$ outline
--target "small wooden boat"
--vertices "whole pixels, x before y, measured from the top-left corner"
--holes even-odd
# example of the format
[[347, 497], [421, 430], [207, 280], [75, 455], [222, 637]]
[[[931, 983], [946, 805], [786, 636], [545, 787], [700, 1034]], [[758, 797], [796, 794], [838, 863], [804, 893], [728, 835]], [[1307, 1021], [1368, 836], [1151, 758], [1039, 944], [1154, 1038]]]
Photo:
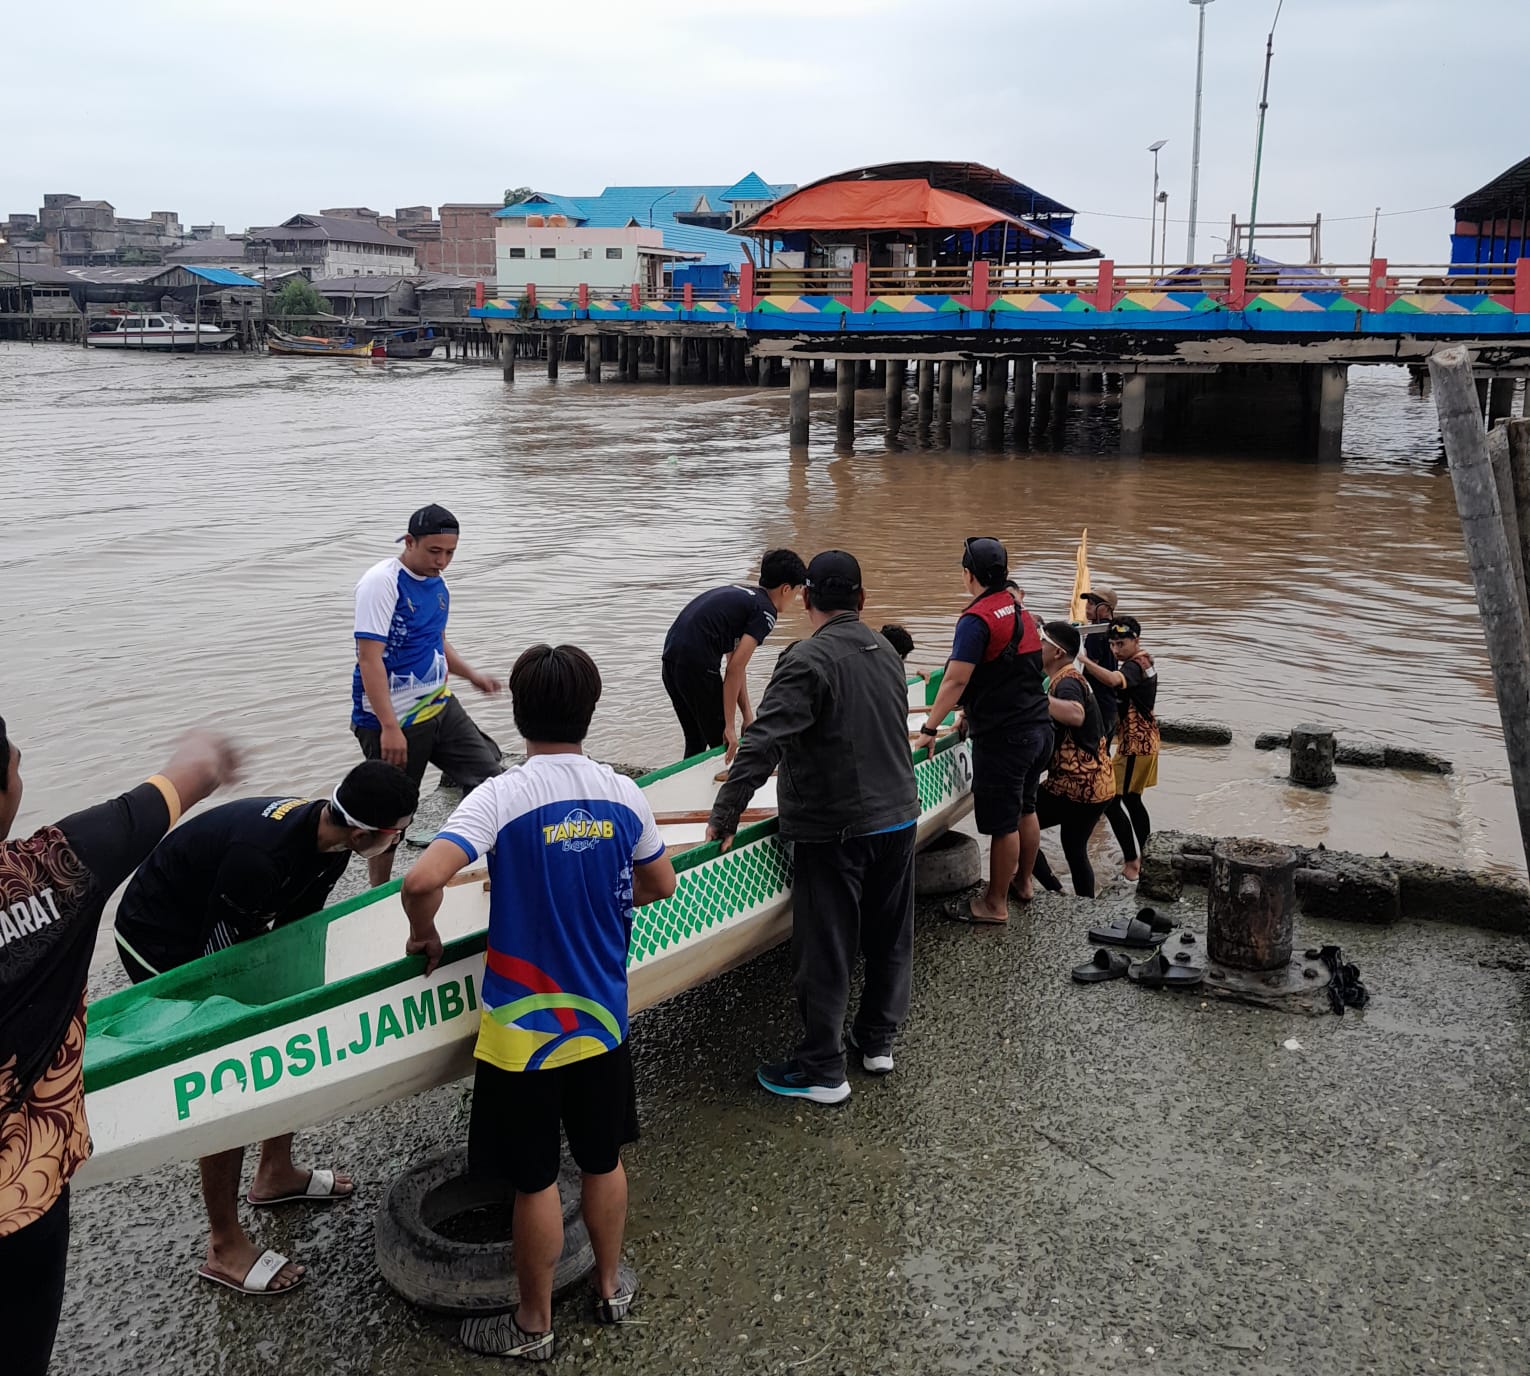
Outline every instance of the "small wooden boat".
[[419, 359], [431, 357], [435, 349], [446, 343], [445, 337], [437, 333], [433, 327], [409, 327], [389, 331], [378, 338], [390, 359]]
[[176, 315], [164, 312], [151, 314], [111, 315], [92, 322], [85, 339], [88, 346], [98, 348], [153, 350], [188, 350], [218, 347], [234, 339], [234, 331], [205, 324], [186, 322]]
[[353, 334], [340, 338], [328, 338], [317, 336], [296, 336], [268, 326], [266, 341], [268, 351], [273, 354], [288, 356], [313, 357], [360, 358], [385, 357], [384, 351], [371, 338], [359, 339]]
[[[95, 1153], [75, 1179], [79, 1186], [123, 1178], [174, 1160], [184, 1161], [365, 1109], [467, 1075], [472, 1067], [489, 902], [487, 869], [479, 864], [462, 871], [448, 888], [437, 921], [446, 949], [437, 971], [423, 977], [418, 958], [399, 958], [408, 928], [394, 881], [250, 942], [239, 944], [95, 1002], [89, 1009], [84, 1078]], [[710, 750], [638, 780], [657, 816], [679, 878], [675, 895], [636, 911], [629, 954], [630, 1008], [634, 1013], [721, 974], [787, 938], [791, 924], [790, 856], [778, 833], [774, 779], [758, 791], [730, 852], [705, 841], [706, 816], [717, 791], [719, 752]], [[970, 807], [971, 748], [952, 734], [915, 756], [920, 805], [916, 843], [922, 846], [951, 827]], [[930, 702], [940, 676], [910, 680], [910, 705]]]

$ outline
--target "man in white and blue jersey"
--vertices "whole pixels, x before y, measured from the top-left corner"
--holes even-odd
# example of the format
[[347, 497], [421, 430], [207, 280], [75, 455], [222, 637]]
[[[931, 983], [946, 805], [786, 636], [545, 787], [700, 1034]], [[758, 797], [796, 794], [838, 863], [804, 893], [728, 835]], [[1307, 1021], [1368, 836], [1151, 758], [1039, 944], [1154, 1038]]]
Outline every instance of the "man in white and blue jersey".
[[577, 646], [528, 648], [509, 676], [515, 722], [526, 743], [526, 762], [490, 780], [463, 801], [403, 881], [402, 899], [412, 930], [405, 951], [426, 956], [427, 974], [441, 958], [442, 944], [435, 923], [445, 885], [466, 865], [488, 856], [490, 909], [469, 1145], [470, 1173], [506, 1181], [514, 1188], [513, 1257], [521, 1298], [514, 1312], [463, 1321], [461, 1339], [475, 1351], [536, 1361], [552, 1357], [555, 1345], [551, 1314], [552, 1285], [564, 1238], [559, 1194], [560, 1126], [583, 1177], [582, 1210], [595, 1256], [594, 1294], [596, 1318], [612, 1324], [624, 1320], [637, 1290], [636, 1276], [620, 1259], [628, 1201], [620, 1148], [637, 1138], [636, 1096], [628, 1047], [627, 960], [634, 909], [673, 895], [677, 883], [652, 811], [636, 783], [584, 755], [582, 746], [602, 686], [596, 664]]
[[[468, 665], [445, 637], [451, 595], [443, 573], [455, 554], [460, 534], [458, 519], [444, 507], [433, 503], [412, 513], [400, 555], [378, 562], [363, 575], [355, 587], [355, 637], [357, 664], [353, 676], [352, 728], [366, 757], [401, 766], [418, 785], [428, 764], [434, 763], [466, 792], [502, 771], [498, 746], [476, 726], [449, 688], [449, 674], [466, 680], [482, 693], [497, 694], [503, 685], [495, 678]], [[368, 859], [369, 881], [374, 887], [387, 881], [392, 871], [393, 849]]]

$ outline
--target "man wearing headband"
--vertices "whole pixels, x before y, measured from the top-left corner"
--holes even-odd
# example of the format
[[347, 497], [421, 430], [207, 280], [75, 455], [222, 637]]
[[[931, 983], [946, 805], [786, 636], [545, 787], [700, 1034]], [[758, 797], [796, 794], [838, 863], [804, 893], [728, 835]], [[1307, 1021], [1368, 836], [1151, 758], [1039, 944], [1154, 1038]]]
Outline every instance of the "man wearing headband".
[[[354, 634], [356, 661], [352, 684], [352, 727], [366, 759], [379, 759], [403, 768], [418, 785], [428, 764], [435, 764], [467, 793], [502, 770], [499, 748], [473, 721], [449, 687], [448, 675], [465, 680], [481, 693], [497, 694], [502, 686], [496, 678], [469, 665], [445, 637], [451, 595], [443, 574], [454, 558], [460, 534], [457, 518], [443, 506], [430, 504], [411, 514], [401, 553], [372, 566], [356, 584]], [[372, 856], [368, 863], [369, 882], [375, 887], [389, 880], [394, 855], [391, 846]]]
[[[281, 796], [248, 798], [217, 806], [189, 820], [154, 848], [127, 886], [116, 916], [116, 939], [124, 968], [135, 983], [319, 911], [354, 854], [367, 858], [389, 851], [410, 823], [418, 801], [418, 786], [403, 770], [378, 760], [356, 765], [326, 800]], [[242, 1147], [201, 1159], [202, 1191], [211, 1233], [201, 1277], [246, 1293], [270, 1293], [290, 1288], [301, 1279], [303, 1269], [252, 1243], [240, 1226], [237, 1195], [242, 1171]], [[347, 1197], [354, 1189], [349, 1178], [327, 1170], [297, 1168], [291, 1159], [291, 1135], [265, 1141], [248, 1198], [256, 1206], [293, 1199], [322, 1203]]]
[[991, 838], [988, 884], [984, 892], [967, 901], [958, 899], [944, 910], [954, 920], [991, 925], [1007, 922], [1009, 894], [1026, 903], [1033, 895], [1033, 867], [1041, 842], [1036, 814], [1038, 783], [1053, 746], [1047, 695], [1044, 691], [1040, 636], [1035, 622], [1021, 604], [1022, 594], [1010, 579], [1007, 549], [997, 538], [975, 536], [966, 540], [962, 558], [963, 579], [971, 599], [957, 622], [952, 652], [939, 688], [921, 729], [921, 742], [934, 749], [937, 727], [951, 709], [961, 705], [972, 744], [974, 820], [978, 832]]
[[[1083, 632], [1083, 653], [1102, 668], [1113, 671], [1118, 667], [1108, 639], [1108, 625], [1118, 605], [1118, 597], [1114, 590], [1100, 584], [1082, 594], [1088, 626]], [[1107, 746], [1113, 741], [1119, 713], [1116, 689], [1109, 683], [1096, 679], [1091, 684], [1102, 720]]]

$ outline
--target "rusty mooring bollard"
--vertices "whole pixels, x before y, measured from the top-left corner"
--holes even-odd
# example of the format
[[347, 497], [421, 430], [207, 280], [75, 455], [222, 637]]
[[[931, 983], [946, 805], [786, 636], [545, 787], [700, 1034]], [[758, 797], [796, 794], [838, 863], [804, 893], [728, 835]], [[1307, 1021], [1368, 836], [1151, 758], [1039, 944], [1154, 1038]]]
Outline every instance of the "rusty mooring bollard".
[[1334, 732], [1318, 725], [1304, 724], [1293, 728], [1290, 739], [1290, 780], [1294, 783], [1313, 788], [1331, 787], [1337, 780], [1334, 770], [1335, 748]]
[[1262, 841], [1234, 839], [1218, 843], [1213, 851], [1208, 902], [1207, 945], [1209, 959], [1228, 968], [1257, 971], [1283, 968], [1290, 963], [1292, 949], [1297, 857], [1289, 848]]

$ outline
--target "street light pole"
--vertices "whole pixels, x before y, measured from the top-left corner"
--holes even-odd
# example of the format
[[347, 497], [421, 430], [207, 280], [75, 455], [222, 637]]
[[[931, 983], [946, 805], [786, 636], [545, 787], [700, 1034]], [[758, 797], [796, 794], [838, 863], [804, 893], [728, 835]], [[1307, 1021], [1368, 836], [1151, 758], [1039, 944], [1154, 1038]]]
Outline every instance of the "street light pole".
[[1157, 241], [1157, 231], [1159, 188], [1159, 152], [1169, 140], [1161, 139], [1150, 144], [1147, 150], [1153, 154], [1153, 181], [1150, 226], [1150, 251], [1148, 261], [1150, 268], [1156, 263], [1158, 250]]
[[1253, 258], [1257, 218], [1257, 210], [1264, 130], [1268, 99], [1269, 78], [1273, 51], [1273, 37], [1284, 0], [1278, 0], [1276, 12], [1268, 35], [1258, 118], [1253, 185], [1248, 230], [1248, 257]]
[[1168, 209], [1169, 193], [1166, 188], [1158, 193], [1157, 200], [1162, 212], [1163, 222], [1162, 234], [1159, 243], [1159, 250], [1160, 254], [1159, 269], [1160, 276], [1166, 272], [1168, 222]]
[[1186, 262], [1192, 264], [1197, 261], [1196, 239], [1198, 204], [1198, 181], [1199, 173], [1205, 30], [1205, 6], [1214, 0], [1190, 0], [1198, 9], [1198, 37], [1194, 107], [1193, 136]]
[[675, 194], [677, 188], [671, 188], [663, 192], [652, 201], [648, 207], [647, 218], [648, 227], [653, 227], [653, 211], [658, 202], [671, 194]]

